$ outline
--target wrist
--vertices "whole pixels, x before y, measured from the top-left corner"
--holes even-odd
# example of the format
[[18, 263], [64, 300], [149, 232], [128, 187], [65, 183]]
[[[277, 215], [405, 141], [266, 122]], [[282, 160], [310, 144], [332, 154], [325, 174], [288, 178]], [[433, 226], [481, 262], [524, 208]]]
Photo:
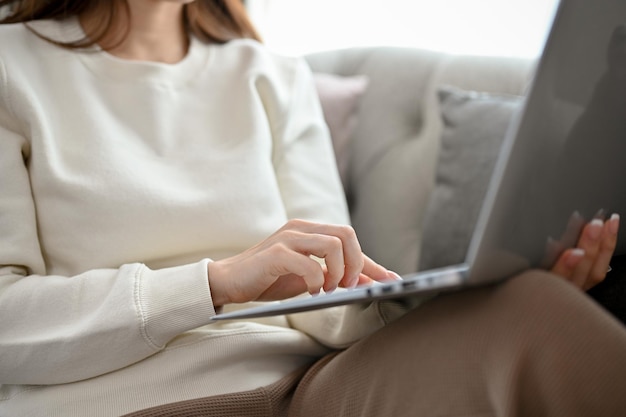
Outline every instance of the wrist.
[[213, 261], [208, 263], [207, 268], [208, 282], [211, 294], [213, 304], [216, 309], [221, 307], [231, 302], [227, 294], [227, 292], [224, 288], [223, 281], [220, 277], [222, 276], [221, 272], [221, 268], [219, 262]]

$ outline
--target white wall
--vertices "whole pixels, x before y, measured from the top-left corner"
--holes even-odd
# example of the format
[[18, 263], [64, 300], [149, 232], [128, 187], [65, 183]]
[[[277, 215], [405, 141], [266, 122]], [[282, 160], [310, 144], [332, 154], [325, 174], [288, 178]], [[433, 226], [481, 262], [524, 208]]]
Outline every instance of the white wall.
[[409, 46], [466, 54], [536, 57], [541, 49], [558, 0], [247, 0], [251, 16], [268, 46], [278, 52], [293, 55], [297, 55], [322, 50], [346, 47], [382, 45]]

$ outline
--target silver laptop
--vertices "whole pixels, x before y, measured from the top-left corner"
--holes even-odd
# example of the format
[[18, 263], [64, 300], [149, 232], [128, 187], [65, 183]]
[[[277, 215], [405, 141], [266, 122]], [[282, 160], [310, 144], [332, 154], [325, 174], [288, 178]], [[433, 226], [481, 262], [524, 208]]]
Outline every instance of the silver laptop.
[[[217, 315], [212, 320], [248, 318], [291, 313], [377, 299], [393, 298], [455, 290], [499, 282], [526, 269], [536, 267], [549, 268], [564, 249], [575, 245], [583, 225], [593, 217], [615, 212], [626, 213], [626, 170], [626, 0], [561, 0], [530, 89], [522, 107], [513, 120], [502, 145], [464, 263], [434, 270], [418, 272], [404, 276], [402, 281], [374, 285], [258, 306]], [[618, 240], [617, 254], [626, 253], [623, 227]]]

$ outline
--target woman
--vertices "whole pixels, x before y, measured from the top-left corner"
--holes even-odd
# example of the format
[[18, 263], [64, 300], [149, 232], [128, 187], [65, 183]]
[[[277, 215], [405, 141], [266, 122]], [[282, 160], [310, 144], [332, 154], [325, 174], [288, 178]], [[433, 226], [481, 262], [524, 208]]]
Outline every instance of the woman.
[[274, 56], [264, 50], [238, 1], [167, 1], [163, 0], [69, 1], [3, 0], [0, 4], [12, 6], [0, 29], [0, 220], [0, 416], [118, 416], [160, 405], [163, 415], [382, 415], [484, 411], [536, 415], [580, 415], [592, 409], [605, 416], [625, 405], [615, 393], [626, 376], [624, 329], [573, 287], [586, 288], [604, 277], [615, 242], [619, 217], [588, 224], [577, 249], [565, 252], [552, 271], [575, 283], [571, 285], [549, 273], [530, 272], [497, 287], [440, 297], [404, 315], [424, 300], [377, 303], [254, 321], [208, 324], [217, 309], [248, 301], [280, 299], [397, 277], [362, 254], [349, 220], [326, 129], [307, 67], [300, 60]]

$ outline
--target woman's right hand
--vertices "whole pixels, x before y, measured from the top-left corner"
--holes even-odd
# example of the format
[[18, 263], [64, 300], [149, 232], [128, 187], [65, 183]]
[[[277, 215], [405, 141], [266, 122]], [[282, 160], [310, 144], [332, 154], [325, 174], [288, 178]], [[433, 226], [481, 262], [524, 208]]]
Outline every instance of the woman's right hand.
[[[208, 266], [209, 282], [215, 307], [231, 303], [240, 303], [258, 300], [263, 301], [280, 300], [292, 297], [307, 291], [312, 294], [318, 294], [322, 288], [325, 292], [332, 291], [338, 287], [351, 287], [373, 281], [387, 281], [399, 279], [397, 275], [376, 263], [363, 254], [354, 230], [348, 226], [322, 224], [301, 220], [290, 220], [287, 224], [265, 240], [240, 254], [218, 261], [210, 262]], [[310, 257], [314, 256], [325, 261], [325, 266]]]

